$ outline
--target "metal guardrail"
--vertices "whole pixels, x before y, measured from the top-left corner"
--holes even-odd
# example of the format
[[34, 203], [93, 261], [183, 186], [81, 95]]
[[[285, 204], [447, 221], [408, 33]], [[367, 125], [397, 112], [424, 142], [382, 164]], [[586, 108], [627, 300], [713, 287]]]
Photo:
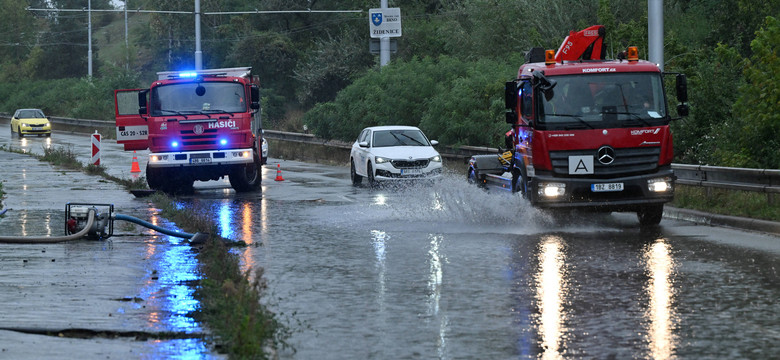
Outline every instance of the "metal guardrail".
[[[701, 165], [671, 164], [677, 178], [677, 183], [683, 185], [711, 188], [718, 188], [730, 190], [766, 193], [770, 203], [774, 203], [775, 194], [780, 193], [780, 170], [766, 169], [736, 168]], [[312, 134], [288, 132], [272, 130], [265, 130], [264, 133], [267, 138], [276, 140], [298, 142], [330, 146], [343, 149], [351, 149], [351, 143], [335, 140], [327, 140], [319, 138]], [[439, 150], [443, 157], [447, 159], [466, 162], [472, 155], [497, 154], [500, 150], [496, 148], [468, 146], [452, 147], [443, 146]], [[114, 121], [77, 119], [58, 117], [49, 117], [52, 122], [64, 125], [86, 127], [114, 128]], [[0, 118], [10, 119], [10, 114], [0, 114]]]
[[765, 169], [736, 168], [699, 165], [673, 164], [672, 167], [676, 176], [678, 184], [693, 186], [698, 186], [708, 188], [717, 188], [740, 191], [746, 191], [766, 193], [770, 204], [774, 203], [775, 194], [780, 193], [780, 170]]

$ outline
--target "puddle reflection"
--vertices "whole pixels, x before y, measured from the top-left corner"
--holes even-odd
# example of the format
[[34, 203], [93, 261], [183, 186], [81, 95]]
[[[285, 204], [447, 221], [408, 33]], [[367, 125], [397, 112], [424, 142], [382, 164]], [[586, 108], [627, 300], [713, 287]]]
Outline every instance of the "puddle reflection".
[[565, 258], [563, 240], [558, 235], [548, 235], [543, 238], [538, 256], [539, 260], [539, 266], [535, 281], [537, 286], [537, 301], [540, 314], [538, 328], [542, 350], [541, 359], [561, 359], [563, 355], [560, 349], [565, 348], [565, 341], [563, 323], [565, 316], [563, 304], [568, 292], [565, 277]]
[[652, 359], [660, 360], [673, 358], [676, 342], [673, 332], [675, 313], [672, 304], [674, 290], [671, 278], [674, 270], [674, 264], [671, 254], [671, 248], [665, 239], [659, 239], [646, 247], [643, 255], [649, 276], [649, 280], [646, 287], [646, 291], [649, 298], [649, 302], [646, 314], [649, 352]]
[[[146, 318], [148, 326], [155, 331], [170, 332], [199, 333], [203, 331], [199, 323], [191, 317], [191, 313], [198, 309], [199, 303], [194, 297], [194, 288], [190, 285], [199, 278], [197, 262], [194, 254], [190, 247], [181, 245], [181, 239], [170, 236], [164, 236], [157, 239], [152, 239], [144, 243], [146, 256], [152, 265], [149, 276], [141, 290], [141, 297], [146, 300], [145, 304], [140, 303], [136, 306], [145, 306], [151, 309]], [[209, 350], [204, 341], [200, 339], [150, 340], [151, 355], [172, 358], [203, 358], [204, 354], [209, 354]], [[160, 225], [162, 221], [156, 214], [149, 218], [152, 224], [169, 228], [175, 227], [175, 223]], [[157, 210], [149, 209], [150, 213], [154, 214]]]

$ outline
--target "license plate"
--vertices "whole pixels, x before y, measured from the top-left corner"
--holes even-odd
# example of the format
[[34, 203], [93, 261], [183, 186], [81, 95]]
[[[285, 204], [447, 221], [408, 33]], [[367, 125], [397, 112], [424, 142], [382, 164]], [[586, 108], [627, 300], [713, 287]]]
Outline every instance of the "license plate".
[[623, 191], [624, 189], [624, 184], [622, 183], [599, 183], [595, 184], [591, 184], [591, 190], [594, 192], [606, 192]]
[[422, 170], [420, 169], [401, 169], [401, 175], [418, 175], [422, 174]]
[[212, 161], [212, 159], [210, 158], [191, 158], [190, 161], [191, 164], [210, 164]]

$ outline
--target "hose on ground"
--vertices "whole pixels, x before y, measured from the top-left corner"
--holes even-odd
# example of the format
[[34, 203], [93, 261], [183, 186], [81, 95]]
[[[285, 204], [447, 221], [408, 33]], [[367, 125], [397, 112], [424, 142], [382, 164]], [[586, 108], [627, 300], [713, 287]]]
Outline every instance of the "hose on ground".
[[179, 232], [163, 228], [138, 218], [127, 215], [120, 214], [116, 214], [115, 217], [116, 220], [122, 220], [138, 224], [154, 230], [167, 235], [182, 238], [189, 239], [193, 238], [197, 234], [192, 234], [184, 232]]
[[96, 211], [93, 207], [88, 210], [88, 217], [87, 222], [83, 229], [76, 233], [64, 236], [0, 236], [0, 243], [34, 244], [42, 244], [64, 242], [78, 239], [85, 236], [90, 230], [95, 220]]

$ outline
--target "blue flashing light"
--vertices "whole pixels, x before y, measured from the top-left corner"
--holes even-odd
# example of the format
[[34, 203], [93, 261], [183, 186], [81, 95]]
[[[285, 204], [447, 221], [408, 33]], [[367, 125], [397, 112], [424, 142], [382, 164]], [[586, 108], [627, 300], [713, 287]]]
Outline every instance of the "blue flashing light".
[[172, 141], [171, 144], [172, 147], [177, 148], [179, 147], [179, 142], [177, 141]]
[[198, 73], [196, 72], [180, 72], [179, 75], [179, 77], [184, 78], [192, 78], [197, 77]]
[[224, 146], [227, 145], [228, 142], [227, 139], [220, 139], [219, 141], [220, 145]]

